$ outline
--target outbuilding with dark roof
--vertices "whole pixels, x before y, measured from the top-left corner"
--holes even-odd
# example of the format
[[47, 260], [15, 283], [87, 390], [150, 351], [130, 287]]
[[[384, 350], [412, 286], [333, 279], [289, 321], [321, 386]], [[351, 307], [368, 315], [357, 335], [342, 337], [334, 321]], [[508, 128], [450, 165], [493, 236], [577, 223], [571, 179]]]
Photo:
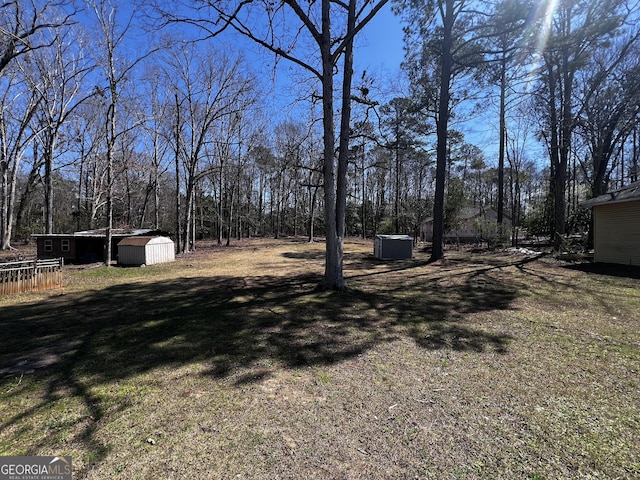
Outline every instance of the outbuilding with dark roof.
[[640, 180], [625, 187], [594, 198], [581, 203], [581, 205], [593, 208], [593, 222], [594, 260], [598, 262], [631, 265], [640, 265]]
[[[65, 263], [83, 263], [104, 262], [106, 249], [106, 229], [80, 231], [68, 234], [33, 234], [32, 237], [37, 241], [37, 259], [58, 258], [64, 258]], [[148, 229], [112, 229], [111, 248], [111, 260], [116, 260], [117, 245], [122, 239], [134, 236], [151, 236], [164, 235], [163, 231]]]

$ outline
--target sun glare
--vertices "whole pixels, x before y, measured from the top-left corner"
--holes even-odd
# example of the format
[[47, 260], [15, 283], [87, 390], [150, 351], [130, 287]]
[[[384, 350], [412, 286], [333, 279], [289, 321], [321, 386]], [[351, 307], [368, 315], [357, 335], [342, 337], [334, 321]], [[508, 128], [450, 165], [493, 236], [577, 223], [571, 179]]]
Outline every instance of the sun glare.
[[543, 0], [539, 5], [536, 17], [541, 19], [541, 25], [536, 44], [536, 53], [541, 54], [545, 47], [551, 33], [553, 16], [558, 4], [558, 0]]
[[542, 55], [545, 49], [553, 28], [553, 17], [560, 0], [540, 0], [540, 1], [533, 15], [530, 27], [528, 38], [533, 38], [535, 43], [534, 57], [533, 62], [528, 64], [527, 73], [526, 90], [529, 91], [534, 87], [538, 67], [542, 61]]

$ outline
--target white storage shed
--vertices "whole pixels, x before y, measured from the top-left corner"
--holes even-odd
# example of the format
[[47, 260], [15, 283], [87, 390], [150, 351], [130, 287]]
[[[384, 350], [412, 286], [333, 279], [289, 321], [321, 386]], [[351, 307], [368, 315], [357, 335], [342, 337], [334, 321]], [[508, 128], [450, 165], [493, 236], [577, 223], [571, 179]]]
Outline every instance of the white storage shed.
[[413, 251], [413, 240], [411, 236], [405, 235], [376, 235], [374, 242], [374, 256], [379, 259], [411, 259]]
[[175, 261], [175, 250], [174, 243], [170, 238], [159, 236], [137, 236], [125, 238], [118, 243], [118, 263], [124, 265], [131, 265], [135, 266], [148, 265]]

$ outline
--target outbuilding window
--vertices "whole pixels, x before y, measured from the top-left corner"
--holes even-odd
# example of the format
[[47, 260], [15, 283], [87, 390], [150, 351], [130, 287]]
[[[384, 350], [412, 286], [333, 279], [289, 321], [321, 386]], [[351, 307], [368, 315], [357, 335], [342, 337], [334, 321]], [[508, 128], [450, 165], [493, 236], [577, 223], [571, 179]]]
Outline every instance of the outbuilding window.
[[61, 240], [61, 248], [62, 252], [69, 252], [70, 250], [70, 242], [68, 239], [65, 239]]
[[44, 242], [44, 251], [47, 252], [52, 252], [53, 250], [53, 241], [50, 239], [45, 239]]

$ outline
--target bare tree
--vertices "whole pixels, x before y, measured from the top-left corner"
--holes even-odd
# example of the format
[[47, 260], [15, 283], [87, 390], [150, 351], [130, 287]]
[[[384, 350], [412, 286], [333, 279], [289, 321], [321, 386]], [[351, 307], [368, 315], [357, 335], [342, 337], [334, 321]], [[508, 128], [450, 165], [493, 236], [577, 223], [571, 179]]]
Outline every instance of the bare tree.
[[[198, 57], [194, 53], [187, 45], [180, 50], [176, 51], [167, 62], [166, 70], [175, 94], [175, 142], [177, 178], [184, 176], [185, 202], [181, 236], [181, 250], [188, 253], [193, 247], [193, 225], [196, 187], [201, 180], [216, 168], [222, 171], [227, 155], [227, 145], [222, 138], [232, 141], [230, 136], [216, 137], [216, 132], [232, 132], [234, 119], [253, 102], [254, 83], [252, 78], [243, 72], [243, 63], [241, 58], [232, 59], [219, 52], [210, 51]], [[181, 195], [179, 187], [176, 194]]]
[[[225, 3], [209, 0], [204, 3], [210, 8], [192, 7], [190, 15], [176, 16], [175, 9], [162, 11], [164, 20], [169, 23], [185, 23], [199, 27], [209, 39], [230, 28], [276, 55], [277, 59], [285, 59], [304, 69], [320, 82], [322, 105], [324, 158], [323, 175], [326, 237], [325, 270], [323, 288], [343, 290], [345, 286], [343, 271], [343, 248], [347, 192], [347, 171], [349, 148], [349, 137], [354, 38], [388, 1], [326, 0], [306, 3], [294, 0], [285, 0], [280, 3], [235, 1]], [[337, 158], [335, 117], [336, 80], [338, 70], [341, 77], [338, 84], [341, 98]]]
[[[94, 91], [83, 91], [85, 78], [91, 73], [93, 66], [86, 58], [81, 44], [78, 48], [77, 34], [71, 42], [69, 30], [65, 32], [54, 30], [55, 38], [52, 46], [48, 49], [39, 51], [30, 57], [29, 63], [33, 63], [32, 71], [38, 76], [30, 79], [31, 88], [40, 95], [39, 107], [36, 115], [38, 124], [38, 138], [42, 148], [41, 160], [44, 166], [45, 222], [45, 233], [53, 233], [54, 190], [53, 185], [54, 159], [58, 153], [59, 139], [68, 119], [79, 106], [93, 95]], [[25, 78], [31, 78], [25, 73]]]
[[20, 162], [28, 146], [38, 132], [29, 126], [36, 112], [37, 107], [41, 99], [33, 87], [40, 84], [39, 80], [30, 83], [31, 91], [27, 90], [28, 82], [35, 70], [23, 65], [14, 65], [16, 61], [29, 53], [50, 47], [58, 38], [57, 31], [59, 27], [72, 24], [75, 13], [72, 2], [67, 0], [51, 1], [25, 0], [0, 2], [0, 79], [3, 80], [0, 108], [0, 175], [1, 181], [0, 204], [0, 249], [10, 249], [16, 194], [16, 183]]
[[10, 74], [2, 78], [0, 96], [0, 250], [6, 250], [11, 248], [11, 241], [16, 198], [17, 182], [21, 162], [37, 133], [31, 127], [31, 121], [36, 112], [40, 97], [19, 74], [16, 69]]
[[11, 62], [21, 56], [39, 49], [46, 48], [53, 45], [56, 36], [47, 34], [63, 26], [73, 24], [76, 11], [72, 0], [5, 0], [0, 3], [0, 76]]
[[146, 189], [144, 202], [142, 207], [141, 224], [145, 218], [150, 198], [152, 196], [153, 212], [153, 225], [157, 230], [160, 226], [160, 179], [169, 169], [167, 156], [169, 151], [172, 126], [170, 120], [170, 113], [172, 109], [172, 100], [167, 89], [163, 88], [160, 68], [151, 68], [146, 75], [146, 96], [149, 100], [147, 117], [143, 125], [146, 135], [145, 142], [151, 158], [151, 168]]
[[98, 212], [105, 206], [106, 182], [106, 166], [101, 154], [104, 150], [105, 139], [103, 97], [95, 96], [76, 110], [73, 119], [72, 151], [76, 161], [77, 173], [76, 230], [84, 228], [90, 229], [95, 228]]
[[99, 88], [99, 92], [104, 99], [105, 115], [106, 182], [107, 189], [106, 198], [106, 232], [105, 265], [110, 266], [112, 254], [113, 204], [114, 160], [119, 139], [132, 128], [132, 124], [126, 125], [122, 120], [120, 111], [123, 107], [123, 95], [126, 83], [130, 78], [135, 67], [142, 61], [158, 49], [152, 48], [134, 58], [127, 58], [123, 52], [127, 36], [133, 28], [134, 11], [123, 22], [119, 15], [116, 0], [93, 0], [90, 5], [99, 30], [98, 64], [102, 70], [106, 80], [105, 89]]

